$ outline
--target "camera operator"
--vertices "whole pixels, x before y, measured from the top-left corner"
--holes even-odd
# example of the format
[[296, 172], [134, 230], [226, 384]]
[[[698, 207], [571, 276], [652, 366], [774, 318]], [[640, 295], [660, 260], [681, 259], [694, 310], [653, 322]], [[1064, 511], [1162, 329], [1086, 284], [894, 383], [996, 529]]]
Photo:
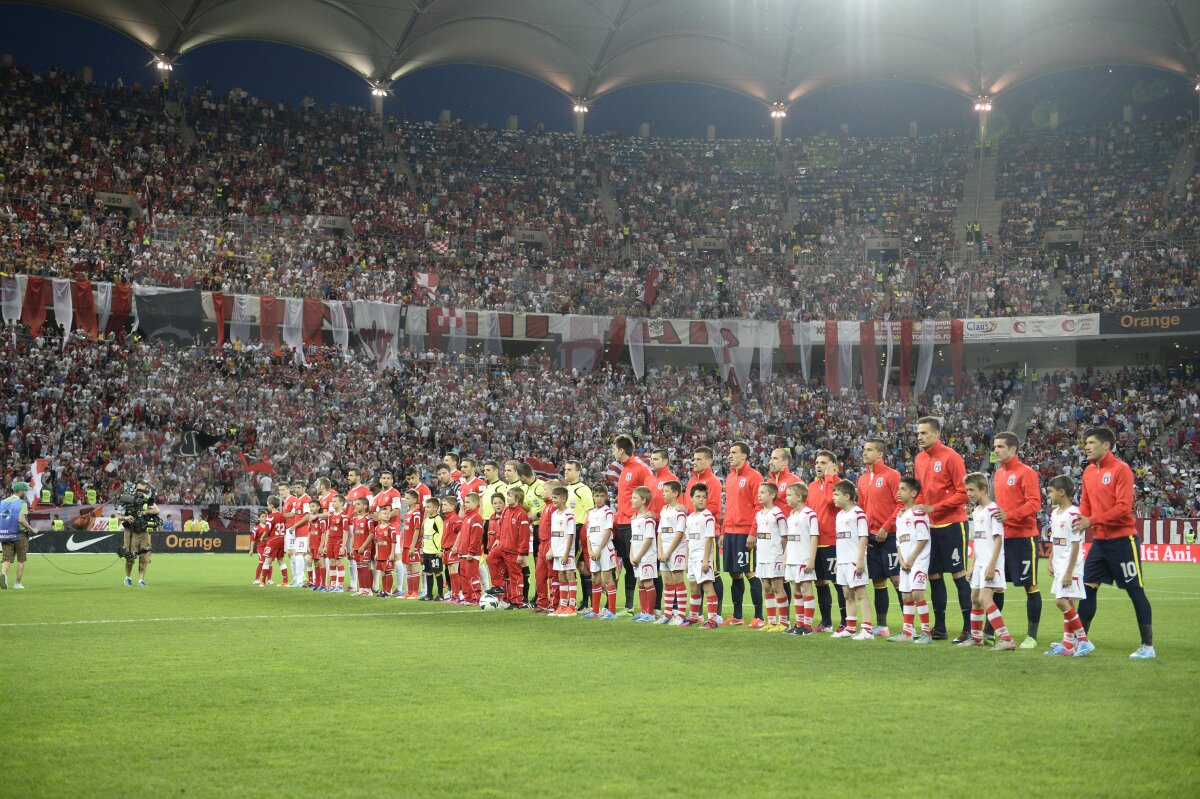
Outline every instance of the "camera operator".
[[124, 530], [121, 554], [126, 559], [124, 585], [132, 586], [131, 574], [135, 558], [138, 563], [138, 585], [144, 588], [147, 568], [151, 560], [151, 533], [158, 529], [160, 512], [152, 497], [148, 484], [144, 481], [138, 481], [135, 485], [133, 492], [118, 498], [118, 517]]
[[0, 502], [0, 543], [3, 555], [0, 567], [0, 589], [8, 589], [8, 570], [11, 563], [16, 560], [16, 579], [13, 589], [23, 589], [23, 579], [25, 563], [27, 557], [30, 526], [27, 519], [27, 507], [22, 496], [30, 489], [25, 482], [18, 480], [12, 483], [12, 495]]

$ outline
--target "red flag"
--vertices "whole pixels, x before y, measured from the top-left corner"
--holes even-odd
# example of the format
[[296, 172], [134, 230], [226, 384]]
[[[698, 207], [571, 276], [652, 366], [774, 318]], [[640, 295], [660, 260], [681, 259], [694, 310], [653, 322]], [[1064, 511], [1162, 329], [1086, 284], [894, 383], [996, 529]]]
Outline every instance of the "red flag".
[[953, 386], [956, 399], [962, 399], [962, 381], [964, 346], [963, 341], [963, 320], [954, 318], [951, 322], [951, 361]]
[[22, 311], [21, 321], [28, 326], [32, 336], [38, 336], [45, 321], [47, 309], [49, 284], [44, 278], [31, 276], [27, 280], [25, 296]]
[[76, 327], [87, 334], [94, 340], [97, 335], [97, 318], [92, 283], [87, 280], [76, 280], [71, 283], [72, 301]]
[[614, 316], [611, 321], [608, 338], [606, 357], [610, 363], [620, 363], [625, 349], [625, 339], [626, 317], [622, 316]]
[[324, 301], [317, 299], [304, 299], [302, 327], [304, 344], [308, 346], [320, 346], [322, 342], [322, 325], [325, 308]]
[[225, 340], [225, 320], [224, 297], [222, 292], [214, 290], [211, 294], [215, 317], [216, 317], [216, 325], [217, 347], [223, 347]]
[[116, 333], [124, 329], [127, 324], [132, 313], [132, 286], [128, 284], [112, 285], [111, 296], [111, 308], [106, 332]]
[[913, 341], [913, 324], [911, 320], [902, 320], [901, 325], [901, 339], [898, 388], [900, 399], [907, 399], [910, 392], [911, 378], [911, 368]]
[[552, 463], [548, 462], [529, 456], [523, 459], [525, 463], [529, 465], [538, 477], [545, 479], [557, 477], [558, 473], [557, 467]]
[[827, 321], [825, 323], [825, 344], [824, 348], [826, 385], [828, 390], [836, 395], [840, 390], [838, 326], [836, 321]]
[[663, 277], [662, 272], [656, 268], [652, 268], [648, 270], [642, 299], [645, 305], [649, 308], [653, 306], [656, 300]]
[[785, 364], [790, 372], [795, 373], [797, 370], [797, 357], [794, 344], [792, 323], [787, 321], [780, 321], [778, 325], [780, 342], [780, 346]]
[[868, 400], [877, 402], [879, 398], [878, 385], [878, 369], [875, 334], [875, 327], [873, 321], [860, 322], [860, 357], [862, 370], [864, 394]]
[[258, 455], [247, 456], [244, 452], [240, 456], [247, 472], [256, 473], [275, 474], [276, 471], [272, 463], [268, 460], [266, 456]]
[[263, 344], [271, 344], [275, 353], [279, 353], [282, 347], [281, 332], [282, 315], [284, 310], [284, 304], [279, 302], [274, 296], [260, 296], [260, 338]]

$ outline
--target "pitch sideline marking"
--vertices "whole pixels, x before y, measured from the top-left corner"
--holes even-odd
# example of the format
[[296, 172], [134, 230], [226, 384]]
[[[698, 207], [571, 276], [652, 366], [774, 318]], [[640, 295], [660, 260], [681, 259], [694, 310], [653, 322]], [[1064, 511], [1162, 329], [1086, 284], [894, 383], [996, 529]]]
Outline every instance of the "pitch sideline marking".
[[447, 610], [443, 611], [417, 611], [405, 613], [372, 612], [364, 613], [324, 613], [302, 614], [265, 614], [234, 616], [155, 617], [143, 618], [76, 620], [32, 622], [16, 622], [0, 623], [0, 628], [48, 626], [173, 622], [195, 622], [249, 620], [324, 618], [336, 617], [349, 618], [391, 616], [400, 617], [460, 614], [474, 612], [471, 610]]

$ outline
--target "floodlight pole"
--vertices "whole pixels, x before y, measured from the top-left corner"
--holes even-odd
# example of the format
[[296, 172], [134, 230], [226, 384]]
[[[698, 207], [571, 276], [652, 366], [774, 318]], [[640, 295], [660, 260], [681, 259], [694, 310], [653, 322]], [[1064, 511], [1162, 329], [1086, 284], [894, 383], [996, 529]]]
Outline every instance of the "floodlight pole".
[[585, 133], [586, 114], [590, 111], [585, 98], [580, 98], [575, 101], [573, 108], [575, 127], [575, 132], [578, 138], [582, 139]]
[[782, 130], [783, 122], [787, 115], [788, 106], [780, 100], [771, 104], [770, 109], [770, 115], [773, 121], [774, 131], [774, 139], [777, 144], [781, 142], [782, 138]]

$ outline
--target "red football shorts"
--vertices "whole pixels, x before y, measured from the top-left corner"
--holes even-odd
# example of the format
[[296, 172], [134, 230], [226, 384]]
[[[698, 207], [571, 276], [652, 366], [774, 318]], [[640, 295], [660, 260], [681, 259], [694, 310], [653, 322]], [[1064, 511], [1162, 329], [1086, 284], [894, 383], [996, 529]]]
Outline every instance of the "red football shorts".
[[272, 560], [284, 558], [284, 540], [283, 536], [272, 536], [266, 540], [263, 550], [264, 557]]

